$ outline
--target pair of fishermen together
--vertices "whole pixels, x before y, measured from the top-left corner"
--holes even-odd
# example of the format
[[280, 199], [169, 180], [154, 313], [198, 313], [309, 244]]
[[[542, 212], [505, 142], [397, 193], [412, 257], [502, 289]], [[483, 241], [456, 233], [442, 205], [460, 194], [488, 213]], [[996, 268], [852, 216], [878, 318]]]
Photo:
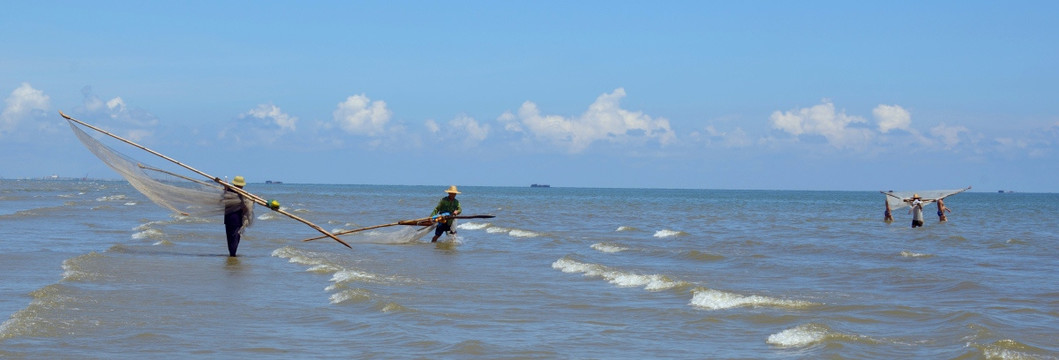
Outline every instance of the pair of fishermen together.
[[[234, 190], [226, 188], [222, 198], [222, 202], [224, 206], [224, 218], [229, 256], [235, 257], [244, 229], [253, 223], [253, 201]], [[456, 195], [460, 193], [454, 184], [445, 191], [447, 195], [440, 200], [431, 214], [431, 219], [436, 223], [435, 234], [431, 242], [437, 242], [438, 238], [446, 232], [456, 234], [453, 227], [455, 220], [453, 216], [461, 214], [462, 209]], [[232, 185], [240, 189], [246, 185], [245, 178], [237, 175], [232, 181]], [[278, 202], [273, 209], [278, 209]]]

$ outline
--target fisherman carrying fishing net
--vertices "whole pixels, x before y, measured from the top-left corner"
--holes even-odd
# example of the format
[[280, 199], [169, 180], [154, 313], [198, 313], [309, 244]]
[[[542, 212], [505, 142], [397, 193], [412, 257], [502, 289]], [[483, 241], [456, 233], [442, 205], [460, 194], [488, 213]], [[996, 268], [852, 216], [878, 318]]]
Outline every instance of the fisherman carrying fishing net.
[[459, 201], [456, 199], [456, 195], [460, 193], [454, 184], [446, 190], [447, 196], [441, 199], [431, 214], [431, 220], [437, 224], [434, 235], [431, 242], [437, 242], [438, 238], [446, 231], [452, 234], [456, 234], [453, 225], [456, 219], [451, 216], [459, 215], [462, 211]]
[[885, 222], [889, 223], [893, 222], [893, 215], [892, 211], [906, 206], [909, 207], [908, 213], [912, 214], [912, 228], [915, 228], [924, 226], [924, 208], [931, 203], [936, 203], [939, 222], [947, 222], [946, 212], [951, 212], [943, 201], [950, 196], [972, 189], [970, 186], [962, 189], [944, 190], [922, 190], [914, 192], [910, 191], [900, 191], [896, 192], [892, 190], [884, 192], [879, 191], [886, 196], [884, 219]]
[[[278, 200], [267, 200], [242, 189], [246, 185], [244, 177], [238, 176], [230, 183], [196, 169], [167, 156], [92, 125], [73, 118], [60, 111], [60, 115], [68, 121], [71, 129], [84, 146], [112, 169], [128, 181], [134, 188], [156, 204], [183, 216], [216, 216], [223, 211], [224, 215], [230, 256], [235, 256], [242, 231], [253, 219], [253, 204], [257, 203], [294, 220], [301, 222], [324, 235], [349, 248], [348, 244], [317, 225], [281, 209]], [[80, 126], [88, 128], [163, 159], [191, 173], [186, 176], [171, 171], [149, 166], [105, 145], [82, 130]]]
[[[250, 199], [229, 188], [225, 188], [223, 195], [222, 202], [224, 206], [224, 221], [226, 233], [228, 249], [230, 257], [236, 257], [237, 250], [240, 242], [241, 236], [245, 228], [251, 225], [253, 221], [253, 210], [254, 202]], [[246, 185], [244, 176], [235, 176], [231, 184], [240, 189]]]

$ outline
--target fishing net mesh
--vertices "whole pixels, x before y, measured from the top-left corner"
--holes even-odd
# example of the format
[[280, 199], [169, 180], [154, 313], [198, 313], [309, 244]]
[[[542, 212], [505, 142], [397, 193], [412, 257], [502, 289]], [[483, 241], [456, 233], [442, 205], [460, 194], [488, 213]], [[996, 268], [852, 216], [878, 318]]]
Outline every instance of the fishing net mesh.
[[923, 201], [928, 201], [940, 199], [947, 197], [966, 190], [966, 189], [938, 190], [904, 191], [890, 191], [885, 193], [893, 196], [886, 196], [887, 203], [891, 209], [896, 209], [910, 206], [910, 202], [906, 202], [902, 199], [911, 199], [914, 195], [918, 194]]
[[125, 179], [136, 189], [158, 205], [184, 215], [205, 216], [224, 214], [224, 207], [222, 200], [224, 190], [221, 185], [197, 180], [183, 176], [176, 172], [146, 165], [107, 146], [86, 133], [71, 121], [68, 121], [73, 131], [84, 146]]

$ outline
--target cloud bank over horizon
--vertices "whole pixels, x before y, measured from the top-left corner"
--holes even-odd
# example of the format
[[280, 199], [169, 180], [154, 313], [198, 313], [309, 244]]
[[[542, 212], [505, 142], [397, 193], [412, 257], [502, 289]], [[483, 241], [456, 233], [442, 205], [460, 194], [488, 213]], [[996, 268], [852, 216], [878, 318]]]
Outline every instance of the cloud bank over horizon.
[[[420, 131], [417, 137], [435, 138], [440, 142], [458, 144], [463, 147], [486, 146], [513, 149], [524, 148], [527, 143], [568, 156], [577, 156], [599, 143], [660, 150], [685, 151], [686, 147], [671, 147], [682, 139], [709, 138], [728, 147], [746, 148], [778, 142], [785, 142], [804, 147], [820, 147], [821, 141], [800, 141], [821, 138], [823, 144], [838, 151], [871, 152], [885, 151], [895, 146], [953, 151], [962, 146], [980, 144], [984, 136], [965, 126], [941, 122], [921, 132], [914, 126], [913, 113], [897, 104], [880, 104], [871, 110], [872, 121], [839, 108], [828, 98], [818, 104], [784, 111], [774, 110], [767, 119], [742, 121], [734, 128], [722, 130], [720, 124], [711, 123], [683, 134], [674, 129], [667, 118], [621, 107], [621, 100], [628, 95], [623, 87], [601, 94], [579, 115], [545, 114], [537, 103], [527, 99], [516, 110], [503, 112], [493, 121], [482, 122], [462, 113], [445, 122], [424, 118], [422, 127], [408, 128], [392, 122], [395, 110], [389, 108], [385, 100], [373, 100], [365, 94], [350, 95], [332, 110], [333, 119], [307, 130], [299, 125], [299, 117], [288, 113], [273, 103], [263, 103], [232, 117], [233, 121], [217, 131], [219, 140], [228, 139], [235, 143], [273, 143], [303, 131], [324, 132], [334, 136], [405, 142], [412, 136], [394, 134]], [[154, 134], [161, 121], [146, 110], [126, 104], [120, 95], [104, 100], [87, 86], [82, 89], [83, 103], [75, 109], [83, 116], [105, 119], [121, 133], [135, 141], [154, 136], [169, 136], [179, 139], [187, 134]], [[36, 118], [53, 116], [49, 96], [29, 83], [22, 83], [5, 98], [0, 118], [0, 136], [11, 137], [28, 130], [23, 125], [36, 123]], [[1058, 121], [1042, 131], [1051, 138], [1038, 139], [1009, 136], [998, 137], [986, 143], [998, 147], [1025, 149], [1039, 157], [1044, 150], [1038, 147], [1052, 144], [1059, 125]], [[761, 128], [756, 134], [747, 129]], [[298, 145], [311, 148], [313, 143]]]
[[[82, 89], [82, 101], [67, 113], [132, 140], [202, 148], [208, 152], [239, 150], [256, 152], [260, 145], [275, 146], [312, 157], [337, 157], [355, 161], [412, 158], [445, 150], [486, 154], [495, 159], [522, 159], [543, 156], [581, 162], [601, 156], [650, 159], [654, 166], [677, 169], [694, 165], [674, 159], [696, 159], [692, 163], [713, 164], [735, 155], [745, 159], [759, 159], [766, 168], [770, 158], [786, 158], [796, 162], [821, 160], [877, 162], [882, 158], [931, 155], [932, 161], [959, 161], [971, 166], [991, 162], [1008, 162], [1015, 158], [1036, 161], [1053, 157], [1059, 136], [1059, 120], [1030, 133], [985, 133], [952, 118], [925, 125], [916, 120], [915, 112], [897, 104], [878, 104], [864, 116], [850, 112], [825, 98], [817, 104], [785, 110], [774, 110], [768, 115], [741, 114], [714, 119], [683, 121], [684, 126], [674, 126], [667, 117], [624, 107], [620, 102], [628, 95], [623, 87], [597, 95], [578, 115], [551, 114], [531, 99], [484, 122], [462, 112], [446, 120], [426, 119], [404, 119], [396, 121], [403, 109], [391, 109], [384, 99], [373, 99], [364, 93], [350, 95], [330, 109], [331, 118], [306, 122], [273, 102], [260, 103], [229, 117], [229, 122], [185, 124], [178, 119], [161, 119], [119, 96], [100, 96], [87, 86]], [[50, 95], [26, 81], [7, 94], [0, 112], [0, 139], [28, 143], [45, 143], [62, 134], [65, 123], [56, 115]], [[356, 157], [341, 156], [348, 150], [356, 150]], [[270, 163], [269, 167], [293, 165]], [[589, 171], [583, 167], [567, 171]], [[250, 152], [242, 157], [252, 159]]]

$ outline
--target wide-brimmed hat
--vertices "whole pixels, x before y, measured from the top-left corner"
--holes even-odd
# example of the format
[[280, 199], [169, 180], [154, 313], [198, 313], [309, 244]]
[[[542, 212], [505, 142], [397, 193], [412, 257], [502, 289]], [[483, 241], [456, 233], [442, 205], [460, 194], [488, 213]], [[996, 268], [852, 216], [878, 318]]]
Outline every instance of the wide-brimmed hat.
[[454, 194], [460, 194], [460, 193], [455, 185], [451, 185], [445, 192], [447, 193]]
[[920, 199], [920, 195], [916, 194], [915, 193], [912, 197], [912, 199]]
[[243, 176], [235, 176], [233, 179], [232, 184], [238, 186], [245, 186], [246, 184], [245, 180]]

